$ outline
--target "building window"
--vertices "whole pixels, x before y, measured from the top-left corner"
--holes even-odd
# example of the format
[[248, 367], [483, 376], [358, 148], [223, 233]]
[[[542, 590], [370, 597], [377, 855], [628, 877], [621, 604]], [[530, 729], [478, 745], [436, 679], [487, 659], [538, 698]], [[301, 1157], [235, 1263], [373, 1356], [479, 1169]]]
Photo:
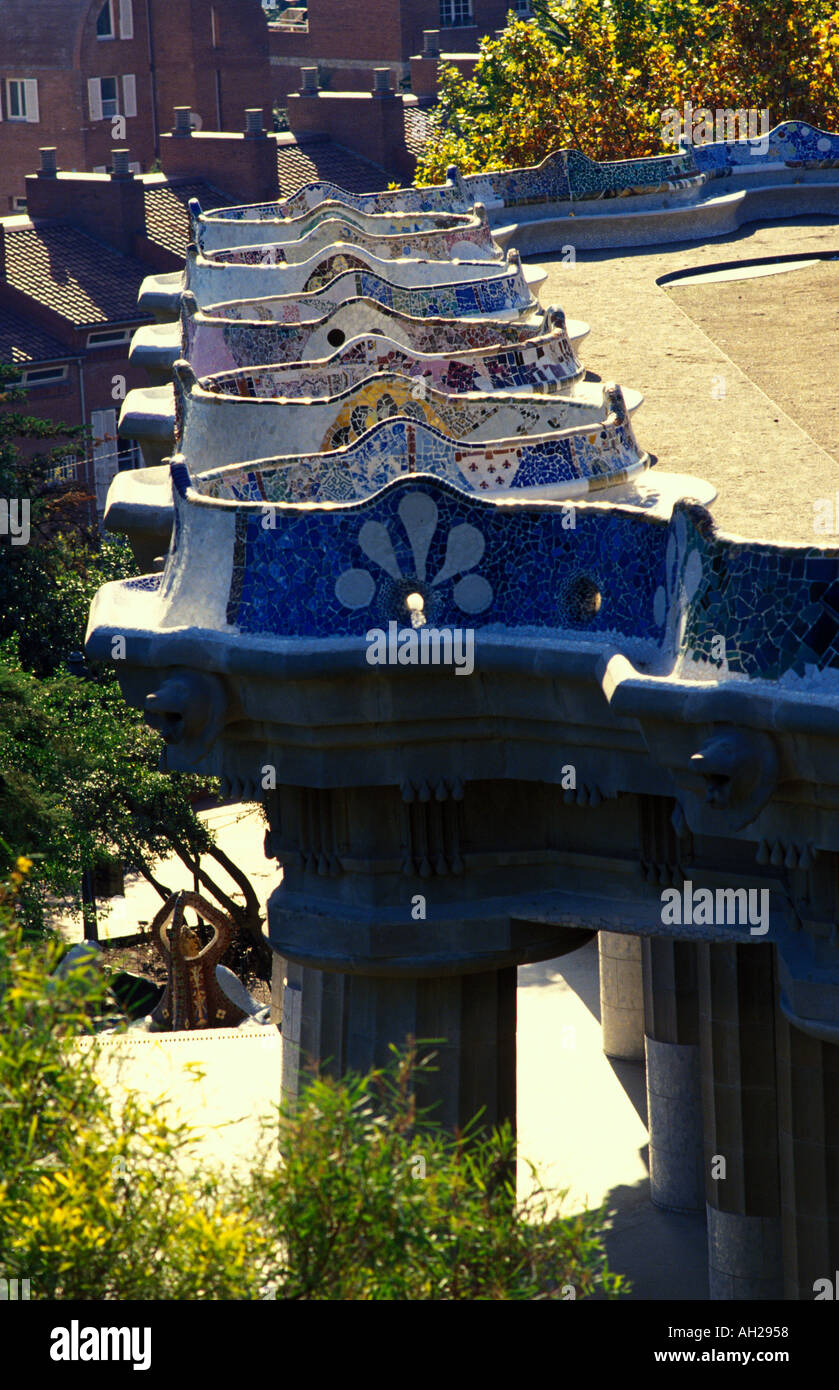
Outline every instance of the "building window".
[[16, 195], [11, 200], [13, 211], [19, 213], [25, 213], [27, 209], [27, 201], [25, 197]]
[[531, 9], [531, 0], [511, 0], [510, 8], [518, 15], [523, 16], [530, 16], [532, 12]]
[[87, 335], [87, 348], [97, 348], [127, 344], [131, 337], [131, 330], [116, 328], [92, 331]]
[[101, 104], [103, 118], [108, 119], [118, 114], [117, 79], [113, 77], [100, 78]]
[[76, 482], [78, 461], [75, 455], [69, 454], [59, 459], [55, 464], [48, 468], [45, 479], [47, 485], [57, 485]]
[[473, 24], [472, 0], [441, 0], [440, 7], [440, 28], [469, 26]]
[[58, 366], [29, 368], [21, 372], [20, 376], [11, 381], [5, 383], [6, 387], [12, 386], [16, 388], [22, 387], [27, 388], [52, 385], [67, 380], [67, 370], [66, 366]]
[[111, 0], [105, 0], [97, 18], [96, 29], [96, 33], [97, 39], [111, 39], [115, 37], [114, 28], [114, 21]]
[[6, 114], [8, 119], [35, 123], [39, 122], [38, 82], [32, 79], [6, 79]]
[[112, 118], [117, 115], [132, 117], [137, 116], [136, 91], [136, 79], [134, 74], [125, 74], [122, 78], [122, 111], [120, 106], [118, 78], [114, 77], [92, 78], [88, 80], [88, 91], [90, 119], [94, 121]]

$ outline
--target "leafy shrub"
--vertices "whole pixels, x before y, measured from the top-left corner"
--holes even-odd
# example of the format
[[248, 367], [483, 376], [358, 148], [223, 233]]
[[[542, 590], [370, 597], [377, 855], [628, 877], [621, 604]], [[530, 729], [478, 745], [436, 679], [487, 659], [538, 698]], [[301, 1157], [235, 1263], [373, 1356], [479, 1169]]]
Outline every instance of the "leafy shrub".
[[96, 1047], [85, 1044], [107, 1004], [98, 970], [82, 965], [61, 979], [51, 973], [58, 956], [56, 945], [26, 944], [14, 920], [14, 902], [30, 864], [20, 859], [0, 901], [0, 1274], [30, 1281], [31, 1297], [43, 1299], [530, 1299], [618, 1295], [624, 1282], [606, 1268], [596, 1212], [563, 1219], [548, 1214], [549, 1194], [537, 1186], [526, 1204], [517, 1206], [512, 1178], [516, 1150], [509, 1129], [482, 1140], [448, 1134], [416, 1110], [412, 1081], [417, 1068], [430, 1065], [410, 1052], [383, 1071], [337, 1083], [318, 1079], [308, 1087], [296, 1112], [279, 1114], [249, 1175], [229, 1177], [200, 1163], [188, 1177], [181, 1165], [198, 1141], [189, 1127], [170, 1124], [154, 1105], [128, 1092], [116, 1108], [96, 1078]]

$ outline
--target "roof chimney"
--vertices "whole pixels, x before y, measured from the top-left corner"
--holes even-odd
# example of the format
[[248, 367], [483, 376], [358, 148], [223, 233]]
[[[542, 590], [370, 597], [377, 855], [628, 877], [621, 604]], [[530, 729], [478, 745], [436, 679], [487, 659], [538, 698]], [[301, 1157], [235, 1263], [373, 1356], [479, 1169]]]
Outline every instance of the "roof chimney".
[[176, 136], [181, 137], [188, 137], [192, 135], [191, 110], [190, 106], [178, 106], [174, 107], [175, 123], [174, 128], [172, 133]]
[[374, 85], [373, 94], [377, 97], [388, 97], [393, 95], [391, 84], [391, 73], [389, 68], [385, 67], [374, 68]]
[[41, 147], [39, 151], [41, 163], [38, 177], [43, 178], [55, 178], [57, 175], [57, 151], [56, 147]]
[[133, 179], [134, 175], [129, 166], [130, 151], [126, 148], [120, 148], [111, 150], [112, 160], [112, 178], [119, 179]]

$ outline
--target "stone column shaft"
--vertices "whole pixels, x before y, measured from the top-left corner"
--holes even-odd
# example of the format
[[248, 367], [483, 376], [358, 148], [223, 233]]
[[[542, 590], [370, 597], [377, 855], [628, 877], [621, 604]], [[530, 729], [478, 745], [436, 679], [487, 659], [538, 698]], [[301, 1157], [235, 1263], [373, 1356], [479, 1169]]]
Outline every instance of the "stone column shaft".
[[654, 1205], [674, 1211], [697, 1211], [703, 1208], [702, 1159], [702, 1121], [698, 1038], [698, 1006], [696, 990], [696, 948], [693, 943], [656, 937], [642, 939], [645, 1009], [650, 1179], [650, 1195]]
[[601, 1022], [604, 1054], [612, 1058], [637, 1062], [644, 1062], [644, 1002], [641, 939], [636, 935], [609, 932], [601, 930], [598, 934]]
[[775, 978], [772, 946], [761, 944], [701, 944], [697, 947], [698, 961], [704, 1126], [704, 1160], [708, 1226], [709, 1290], [711, 1299], [777, 1299], [782, 1297], [782, 1282], [777, 1103], [775, 1072]]

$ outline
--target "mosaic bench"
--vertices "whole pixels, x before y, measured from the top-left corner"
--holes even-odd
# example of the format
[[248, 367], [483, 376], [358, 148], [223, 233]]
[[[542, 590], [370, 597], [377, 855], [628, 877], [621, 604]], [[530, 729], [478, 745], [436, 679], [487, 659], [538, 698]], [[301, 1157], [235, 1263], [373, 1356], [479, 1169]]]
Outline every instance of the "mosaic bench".
[[315, 209], [293, 217], [275, 217], [239, 222], [224, 218], [213, 221], [211, 216], [203, 216], [197, 199], [190, 199], [189, 206], [191, 225], [191, 239], [205, 253], [248, 244], [275, 243], [282, 245], [296, 245], [326, 224], [338, 223], [353, 229], [353, 234], [330, 239], [352, 240], [355, 232], [376, 238], [452, 231], [473, 228], [477, 207], [458, 213], [368, 213], [354, 209], [339, 201], [325, 201]]
[[455, 166], [448, 168], [446, 184], [422, 188], [410, 188], [367, 194], [352, 194], [332, 184], [311, 184], [286, 201], [245, 205], [202, 212], [196, 200], [190, 204], [194, 227], [200, 227], [216, 247], [230, 233], [227, 245], [240, 244], [241, 229], [222, 228], [221, 224], [259, 223], [301, 216], [329, 199], [356, 210], [379, 215], [413, 211], [466, 212], [478, 201], [493, 209], [667, 191], [689, 195], [702, 182], [690, 150], [666, 155], [597, 163], [576, 150], [561, 150], [548, 155], [539, 165], [461, 176]]
[[[277, 307], [248, 316], [293, 321], [314, 318], [349, 297], [370, 297], [397, 310], [418, 316], [457, 317], [461, 315], [503, 316], [534, 312], [535, 302], [531, 291], [544, 281], [547, 272], [535, 267], [523, 267], [517, 252], [510, 250], [504, 262], [383, 262], [355, 254], [358, 268], [337, 269], [338, 256], [325, 258], [310, 269], [308, 290], [289, 290], [290, 280], [303, 280], [302, 267], [233, 266], [214, 263], [188, 255], [186, 272], [145, 277], [137, 300], [140, 310], [160, 320], [178, 318], [181, 295], [188, 287], [202, 308], [221, 303], [268, 301]], [[417, 274], [417, 266], [434, 267], [440, 275], [428, 274], [424, 284]]]
[[[478, 441], [546, 433], [587, 426], [593, 439], [604, 445], [616, 427], [605, 422], [615, 408], [615, 392], [598, 382], [577, 385], [575, 396], [494, 393], [446, 394], [427, 386], [419, 393], [414, 382], [394, 374], [379, 374], [330, 399], [247, 398], [239, 394], [244, 381], [241, 373], [218, 374], [199, 383], [188, 363], [179, 361], [174, 368], [175, 438], [190, 467], [204, 470], [210, 460], [219, 465], [238, 462], [253, 456], [255, 439], [259, 441], [261, 454], [294, 454], [335, 449], [353, 441], [379, 420], [401, 415], [426, 422], [454, 439]], [[633, 412], [642, 401], [640, 392], [625, 392], [626, 408]]]
[[360, 247], [380, 260], [410, 258], [436, 261], [453, 259], [490, 261], [503, 259], [503, 252], [494, 240], [483, 208], [477, 203], [474, 215], [448, 219], [461, 224], [453, 229], [411, 232], [403, 231], [398, 234], [371, 233], [357, 229], [344, 219], [332, 218], [323, 221], [299, 240], [288, 242], [263, 239], [248, 245], [210, 249], [198, 242], [198, 253], [208, 260], [229, 264], [270, 265], [298, 264], [326, 251], [335, 245]]
[[761, 151], [762, 139], [749, 140], [713, 141], [692, 145], [693, 157], [698, 168], [708, 179], [719, 179], [735, 174], [739, 177], [753, 175], [759, 178], [774, 177], [782, 171], [829, 170], [839, 168], [839, 136], [819, 129], [804, 121], [786, 121], [773, 128], [766, 137], [767, 148]]
[[325, 222], [339, 221], [370, 236], [402, 235], [417, 232], [442, 232], [470, 226], [475, 214], [475, 207], [461, 213], [366, 213], [337, 200], [327, 200], [311, 210], [291, 217], [246, 218], [241, 222], [224, 217], [213, 220], [213, 215], [201, 213], [200, 203], [193, 197], [189, 200], [190, 238], [204, 252], [214, 252], [228, 246], [245, 246], [250, 229], [251, 243], [276, 242], [283, 246], [298, 242]]
[[324, 358], [362, 334], [378, 334], [412, 353], [442, 354], [518, 348], [541, 338], [565, 335], [571, 352], [590, 330], [582, 321], [567, 321], [561, 309], [550, 309], [526, 322], [472, 319], [416, 318], [389, 309], [368, 298], [351, 299], [317, 319], [304, 324], [226, 318], [227, 305], [215, 306], [212, 314], [198, 309], [194, 296], [187, 292], [181, 300], [181, 324], [147, 324], [134, 333], [129, 353], [131, 364], [146, 369], [154, 385], [171, 379], [173, 363], [181, 356], [189, 360], [198, 377], [215, 372], [267, 363], [302, 362]]
[[[475, 390], [554, 390], [575, 388], [582, 371], [572, 345], [588, 332], [587, 325], [572, 323], [573, 339], [568, 336], [563, 315], [558, 310], [535, 318], [531, 324], [496, 324], [491, 321], [421, 320], [401, 316], [403, 330], [413, 331], [420, 341], [431, 343], [450, 338], [450, 327], [465, 344], [483, 341], [495, 344], [495, 350], [470, 347], [462, 364], [451, 360], [451, 354], [438, 354], [438, 360], [423, 361], [414, 353], [415, 372], [430, 372], [447, 392]], [[175, 433], [175, 398], [171, 384], [155, 385], [128, 391], [121, 409], [119, 426], [122, 436], [139, 442], [146, 466], [158, 465], [173, 449]], [[360, 384], [366, 378], [380, 352], [372, 335], [368, 335], [370, 365], [345, 372]], [[166, 348], [170, 369], [159, 372], [161, 378], [170, 377], [179, 353], [179, 339], [173, 348]], [[253, 343], [255, 329], [275, 327], [244, 322], [242, 342]], [[414, 376], [413, 396], [425, 391], [424, 376]], [[368, 301], [355, 301], [369, 326]], [[477, 370], [491, 373], [484, 386], [478, 386]], [[403, 357], [400, 374], [410, 381], [407, 358]], [[276, 347], [269, 334], [267, 349], [272, 356]], [[152, 338], [152, 351], [160, 352], [157, 340]], [[393, 344], [390, 351], [400, 354], [400, 344]], [[288, 390], [288, 398], [295, 396], [293, 383]], [[489, 366], [477, 369], [478, 358]], [[232, 333], [235, 320], [224, 326]], [[277, 330], [288, 330], [290, 325], [276, 325]], [[636, 407], [635, 395], [631, 394], [632, 410]], [[320, 396], [337, 394], [324, 389]], [[304, 364], [295, 364], [299, 376]], [[322, 386], [331, 384], [321, 376]], [[189, 363], [196, 378], [194, 362]], [[299, 347], [300, 339], [291, 340]]]
[[[527, 497], [578, 498], [590, 493], [668, 516], [674, 500], [688, 496], [707, 505], [714, 501], [715, 489], [696, 478], [649, 471], [650, 458], [638, 448], [621, 394], [613, 397], [614, 429], [604, 441], [586, 429], [473, 444], [453, 439], [424, 423], [402, 417], [379, 422], [353, 443], [333, 451], [302, 456], [255, 460], [192, 474], [194, 488], [203, 495], [232, 501], [318, 503], [355, 500], [369, 495], [405, 473], [424, 474], [447, 480], [467, 492], [523, 499]], [[169, 465], [118, 473], [110, 487], [105, 514], [105, 529], [128, 537], [139, 565], [147, 572], [169, 547], [173, 510]], [[182, 454], [173, 458], [186, 466]]]
[[412, 379], [419, 393], [424, 384], [446, 393], [506, 391], [546, 393], [568, 391], [585, 375], [564, 329], [558, 329], [517, 346], [432, 354], [413, 353], [387, 337], [367, 335], [356, 337], [326, 359], [276, 364], [272, 357], [265, 359], [270, 365], [256, 364], [237, 380], [238, 394], [259, 397], [333, 397], [360, 384], [370, 375], [395, 374]]
[[[465, 616], [487, 633], [540, 635], [550, 640], [572, 633], [607, 652], [645, 663], [652, 681], [722, 682], [791, 680], [790, 693], [805, 689], [797, 683], [833, 673], [819, 688], [835, 703], [839, 697], [839, 551], [745, 540], [717, 533], [707, 510], [683, 500], [668, 519], [630, 507], [580, 501], [569, 529], [567, 507], [552, 500], [511, 502], [473, 494], [424, 473], [401, 476], [367, 498], [325, 508], [259, 501], [237, 502], [206, 495], [207, 478], [196, 491], [184, 463], [171, 467], [176, 517], [175, 537], [164, 575], [106, 585], [94, 607], [89, 635], [96, 631], [99, 606], [143, 631], [204, 629], [298, 639], [352, 638], [362, 668], [364, 634], [373, 623], [408, 622], [405, 595], [418, 589], [430, 620], [441, 625], [460, 624]], [[244, 469], [238, 475], [243, 487], [260, 486], [259, 474]], [[262, 524], [270, 506], [271, 525]]]

